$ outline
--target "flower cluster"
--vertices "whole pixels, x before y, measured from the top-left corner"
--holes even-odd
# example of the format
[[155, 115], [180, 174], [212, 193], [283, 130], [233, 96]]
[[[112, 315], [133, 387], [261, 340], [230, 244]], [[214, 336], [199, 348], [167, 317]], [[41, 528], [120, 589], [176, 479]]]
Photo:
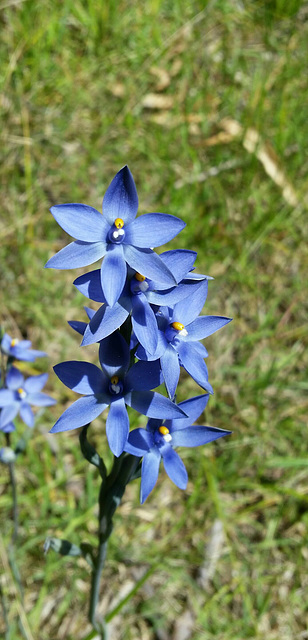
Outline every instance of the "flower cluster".
[[[61, 227], [76, 240], [64, 248], [48, 261], [46, 267], [60, 269], [81, 268], [103, 258], [100, 268], [78, 277], [73, 284], [88, 298], [101, 304], [97, 311], [86, 308], [88, 322], [72, 321], [68, 324], [83, 336], [81, 345], [99, 344], [99, 367], [89, 362], [72, 361], [60, 363], [54, 367], [55, 373], [66, 386], [82, 395], [58, 419], [51, 432], [56, 433], [87, 425], [109, 407], [106, 425], [108, 443], [115, 456], [120, 456], [124, 451], [143, 459], [141, 475], [141, 502], [145, 500], [156, 483], [161, 457], [168, 475], [177, 486], [184, 490], [187, 483], [187, 472], [174, 447], [182, 446], [195, 447], [226, 435], [231, 432], [204, 426], [192, 426], [202, 413], [213, 390], [208, 378], [208, 372], [205, 362], [207, 350], [200, 341], [230, 322], [229, 318], [217, 316], [199, 316], [207, 296], [209, 276], [195, 273], [196, 252], [185, 250], [166, 251], [158, 255], [153, 249], [171, 240], [184, 228], [185, 223], [177, 217], [161, 213], [144, 214], [136, 218], [138, 203], [136, 187], [130, 171], [126, 165], [116, 175], [109, 186], [103, 200], [103, 214], [89, 206], [81, 204], [58, 205], [51, 208], [51, 212]], [[176, 392], [181, 366], [206, 393], [181, 403], [176, 404]], [[129, 430], [129, 420], [126, 405], [149, 418], [146, 428]], [[167, 396], [153, 390], [162, 384], [166, 387]]]
[[[19, 415], [22, 421], [29, 427], [33, 427], [34, 423], [34, 415], [31, 407], [35, 406], [39, 407], [50, 406], [56, 403], [54, 399], [41, 391], [45, 384], [48, 378], [48, 374], [44, 374], [31, 376], [26, 379], [18, 368], [14, 366], [15, 360], [30, 362], [34, 362], [36, 358], [47, 356], [44, 352], [32, 349], [31, 341], [12, 338], [5, 332], [1, 341], [0, 348], [2, 359], [2, 371], [0, 395], [0, 431], [6, 434], [12, 433], [15, 429], [14, 419]], [[4, 450], [0, 449], [0, 460], [4, 457], [1, 454]]]

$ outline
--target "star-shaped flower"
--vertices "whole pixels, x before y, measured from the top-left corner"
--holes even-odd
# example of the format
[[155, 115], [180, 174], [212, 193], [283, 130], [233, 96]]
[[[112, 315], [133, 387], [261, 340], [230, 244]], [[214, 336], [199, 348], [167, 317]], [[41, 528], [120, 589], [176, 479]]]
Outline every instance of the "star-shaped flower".
[[41, 392], [48, 378], [48, 374], [43, 374], [29, 377], [25, 381], [24, 377], [17, 368], [11, 367], [6, 377], [6, 388], [0, 389], [0, 406], [2, 409], [0, 415], [0, 429], [9, 424], [19, 413], [22, 420], [31, 428], [34, 424], [34, 415], [30, 405], [37, 406], [49, 406], [54, 405], [57, 401], [46, 394]]
[[1, 343], [1, 350], [4, 354], [21, 361], [25, 361], [34, 362], [36, 358], [48, 355], [44, 352], [32, 349], [32, 344], [30, 340], [21, 340], [13, 338], [6, 333], [3, 336]]

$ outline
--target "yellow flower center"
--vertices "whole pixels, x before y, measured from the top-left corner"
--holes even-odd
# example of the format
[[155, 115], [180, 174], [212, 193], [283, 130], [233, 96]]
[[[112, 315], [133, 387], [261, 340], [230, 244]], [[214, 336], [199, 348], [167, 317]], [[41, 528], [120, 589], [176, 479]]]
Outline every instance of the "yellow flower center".
[[19, 342], [18, 339], [12, 339], [11, 344], [12, 347], [17, 346], [15, 345]]
[[169, 430], [166, 426], [162, 425], [158, 428], [158, 430], [162, 435], [166, 435], [169, 434]]
[[18, 388], [17, 390], [20, 395], [22, 395], [24, 392], [23, 388]]
[[145, 276], [141, 275], [140, 273], [136, 272], [135, 277], [139, 282], [142, 282], [146, 279]]
[[119, 380], [118, 376], [113, 376], [111, 379], [111, 384], [112, 384], [116, 385], [119, 381]]
[[184, 324], [183, 324], [179, 322], [173, 322], [171, 325], [175, 330], [180, 331], [184, 329]]
[[122, 229], [124, 226], [124, 221], [120, 218], [116, 218], [114, 222], [115, 227], [118, 229]]

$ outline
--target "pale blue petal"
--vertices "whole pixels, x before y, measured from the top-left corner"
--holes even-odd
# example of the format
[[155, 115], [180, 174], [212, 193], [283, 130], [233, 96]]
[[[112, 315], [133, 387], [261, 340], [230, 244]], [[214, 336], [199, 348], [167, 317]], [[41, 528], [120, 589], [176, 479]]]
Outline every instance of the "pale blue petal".
[[208, 286], [208, 280], [200, 282], [198, 287], [192, 287], [191, 294], [189, 297], [189, 304], [187, 304], [187, 298], [180, 301], [174, 306], [172, 318], [172, 322], [179, 322], [185, 325], [185, 327], [189, 324], [198, 316], [202, 309], [204, 305], [207, 296]]
[[157, 449], [153, 449], [145, 454], [142, 462], [141, 479], [140, 496], [140, 500], [141, 504], [144, 503], [150, 493], [154, 487], [157, 481], [158, 476], [161, 457], [159, 452]]
[[24, 388], [27, 393], [32, 393], [40, 391], [44, 386], [46, 383], [48, 379], [48, 374], [40, 374], [42, 375], [32, 376], [27, 379], [24, 384]]
[[156, 350], [158, 342], [158, 329], [156, 317], [146, 298], [146, 296], [142, 294], [132, 296], [132, 324], [134, 332], [138, 340], [142, 345], [150, 354], [154, 354]]
[[228, 431], [212, 427], [198, 426], [188, 427], [178, 431], [174, 431], [172, 434], [172, 445], [174, 446], [197, 447], [231, 434], [231, 431]]
[[183, 490], [186, 489], [188, 480], [187, 472], [183, 462], [176, 452], [171, 447], [164, 447], [162, 451], [163, 459], [164, 466], [167, 474], [174, 484]]
[[129, 433], [129, 420], [123, 397], [116, 400], [111, 403], [106, 423], [106, 432], [109, 445], [112, 452], [116, 457], [120, 456], [124, 449]]
[[141, 248], [157, 247], [167, 243], [173, 238], [186, 226], [184, 222], [178, 218], [169, 214], [157, 213], [149, 213], [136, 218], [128, 227], [126, 233], [125, 242]]
[[18, 369], [13, 366], [12, 366], [6, 376], [6, 382], [8, 389], [13, 390], [17, 390], [18, 388], [22, 388], [24, 383], [24, 377]]
[[108, 405], [108, 402], [101, 402], [95, 395], [81, 397], [69, 407], [60, 417], [50, 431], [50, 433], [56, 433], [71, 430], [85, 425], [89, 423], [101, 414]]
[[22, 402], [20, 406], [20, 416], [23, 421], [29, 427], [33, 427], [34, 425], [34, 415], [32, 410], [30, 406], [27, 402]]
[[203, 339], [211, 335], [218, 330], [230, 322], [232, 319], [226, 317], [212, 316], [202, 316], [195, 319], [192, 323], [187, 325], [186, 327], [188, 334], [184, 339], [191, 341], [191, 340], [196, 341]]
[[163, 375], [167, 391], [170, 398], [172, 399], [174, 398], [180, 374], [180, 366], [179, 361], [178, 354], [172, 346], [169, 344], [163, 355], [161, 356], [160, 361]]
[[89, 242], [106, 241], [106, 237], [110, 227], [106, 222], [101, 214], [94, 208], [86, 205], [75, 203], [69, 203], [71, 204], [57, 205], [51, 207], [50, 211], [59, 225], [70, 235], [78, 240]]
[[106, 255], [102, 263], [101, 270], [101, 283], [104, 295], [107, 302], [111, 307], [117, 302], [123, 290], [125, 284], [127, 272], [127, 268], [125, 260], [123, 256], [123, 249], [121, 245], [110, 244]]
[[169, 287], [173, 286], [177, 283], [170, 270], [166, 266], [159, 256], [149, 249], [142, 249], [134, 247], [128, 244], [123, 244], [124, 258], [132, 269], [150, 279], [155, 280], [162, 285], [165, 284]]
[[100, 259], [106, 254], [107, 246], [105, 242], [96, 242], [90, 243], [79, 241], [75, 241], [66, 246], [62, 249], [59, 252], [49, 259], [44, 268], [67, 269], [78, 268], [90, 265]]

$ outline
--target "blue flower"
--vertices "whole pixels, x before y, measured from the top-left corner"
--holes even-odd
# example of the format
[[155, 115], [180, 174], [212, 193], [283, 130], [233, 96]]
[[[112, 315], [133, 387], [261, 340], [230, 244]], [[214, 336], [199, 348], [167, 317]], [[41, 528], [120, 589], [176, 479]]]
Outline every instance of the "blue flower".
[[113, 332], [115, 327], [123, 323], [131, 312], [133, 329], [136, 337], [146, 350], [153, 354], [157, 348], [158, 336], [157, 320], [151, 305], [173, 304], [191, 295], [192, 291], [198, 289], [201, 283], [200, 279], [207, 278], [199, 275], [199, 279], [189, 279], [189, 271], [193, 265], [196, 256], [195, 252], [183, 250], [165, 252], [160, 257], [173, 274], [177, 284], [173, 287], [167, 289], [161, 283], [151, 280], [129, 268], [125, 286], [117, 303], [112, 307], [107, 305], [101, 284], [100, 271], [96, 270], [78, 277], [74, 283], [77, 289], [92, 300], [103, 303], [103, 307], [98, 310], [91, 320], [84, 334], [82, 345], [88, 345], [101, 340]]
[[21, 361], [25, 361], [34, 362], [36, 358], [48, 355], [44, 352], [32, 349], [31, 347], [32, 343], [28, 340], [20, 340], [10, 337], [6, 332], [3, 336], [1, 343], [1, 349], [4, 354], [12, 357], [16, 359]]
[[64, 384], [76, 392], [84, 396], [73, 403], [60, 417], [51, 430], [51, 434], [74, 429], [88, 424], [102, 413], [110, 405], [106, 426], [107, 437], [111, 451], [118, 457], [123, 451], [129, 432], [129, 420], [126, 405], [133, 407], [137, 411], [152, 418], [158, 418], [163, 415], [173, 418], [183, 414], [182, 409], [178, 407], [167, 398], [158, 393], [150, 391], [161, 383], [161, 374], [158, 362], [147, 363], [139, 361], [129, 369], [130, 354], [128, 345], [121, 334], [117, 331], [100, 342], [99, 355], [101, 369], [91, 363], [73, 361], [60, 363], [54, 367], [55, 373]]
[[174, 397], [180, 374], [180, 365], [184, 368], [198, 384], [208, 392], [213, 393], [213, 389], [208, 381], [208, 372], [204, 359], [208, 354], [204, 346], [198, 341], [209, 336], [231, 321], [230, 318], [215, 316], [198, 316], [203, 307], [207, 293], [207, 280], [200, 284], [197, 290], [193, 290], [189, 298], [182, 300], [175, 304], [173, 309], [166, 307], [161, 307], [157, 313], [158, 325], [158, 345], [154, 355], [145, 350], [143, 346], [139, 346], [136, 352], [137, 357], [143, 360], [155, 360], [159, 358], [165, 383], [170, 399]]
[[105, 298], [111, 307], [115, 304], [122, 292], [125, 283], [128, 265], [134, 270], [153, 280], [158, 280], [169, 286], [176, 284], [172, 274], [160, 257], [149, 248], [157, 247], [169, 241], [184, 228], [185, 223], [177, 217], [161, 213], [149, 213], [136, 218], [138, 206], [138, 197], [134, 181], [130, 171], [126, 165], [116, 175], [109, 186], [103, 200], [103, 216], [94, 208], [81, 204], [56, 205], [50, 209], [58, 224], [68, 233], [77, 240], [64, 248], [47, 262], [46, 267], [50, 268], [65, 269], [86, 266], [104, 257], [101, 268], [101, 283]]
[[6, 427], [19, 413], [22, 420], [31, 428], [34, 424], [34, 415], [30, 405], [39, 406], [50, 406], [56, 403], [54, 399], [41, 391], [47, 380], [49, 374], [44, 374], [32, 376], [25, 380], [20, 371], [16, 367], [11, 367], [6, 377], [6, 384], [7, 388], [0, 390], [0, 408], [2, 408], [0, 416], [0, 428]]
[[129, 434], [128, 441], [125, 446], [125, 451], [136, 456], [143, 457], [141, 476], [141, 485], [140, 500], [142, 504], [155, 486], [157, 480], [161, 458], [163, 459], [165, 469], [170, 479], [181, 489], [186, 489], [188, 478], [186, 468], [174, 448], [178, 446], [194, 447], [203, 445], [229, 434], [232, 432], [206, 426], [190, 426], [200, 416], [208, 401], [208, 393], [182, 402], [178, 406], [184, 410], [188, 417], [162, 421], [149, 419], [146, 429], [139, 428], [135, 429]]

